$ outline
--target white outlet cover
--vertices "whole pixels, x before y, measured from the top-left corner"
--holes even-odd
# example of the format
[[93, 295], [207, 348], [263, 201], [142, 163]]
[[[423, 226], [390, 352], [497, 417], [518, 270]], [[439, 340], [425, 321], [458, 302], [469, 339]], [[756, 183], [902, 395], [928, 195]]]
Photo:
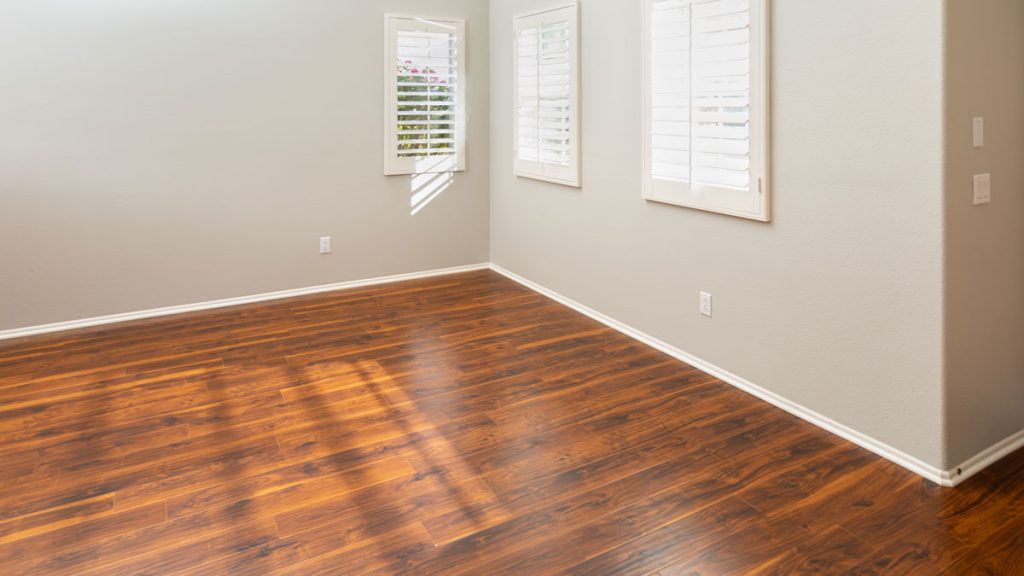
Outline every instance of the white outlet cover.
[[700, 313], [705, 316], [712, 317], [713, 309], [713, 298], [711, 294], [704, 292], [700, 292]]
[[973, 177], [973, 199], [974, 205], [991, 204], [991, 174], [980, 174]]
[[980, 148], [984, 147], [984, 126], [985, 126], [983, 117], [974, 117], [972, 121], [973, 134], [972, 137], [972, 144], [974, 148]]

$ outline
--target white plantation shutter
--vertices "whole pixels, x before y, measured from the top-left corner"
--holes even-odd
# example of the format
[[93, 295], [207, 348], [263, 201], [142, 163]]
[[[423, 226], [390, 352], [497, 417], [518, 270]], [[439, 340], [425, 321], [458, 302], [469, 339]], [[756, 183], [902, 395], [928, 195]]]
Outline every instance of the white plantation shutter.
[[411, 174], [463, 170], [465, 165], [465, 121], [464, 24], [458, 20], [434, 20], [388, 16], [386, 74], [388, 85], [386, 109], [386, 174]]
[[517, 17], [514, 24], [515, 38], [514, 72], [516, 116], [514, 126], [515, 174], [579, 187], [578, 54], [578, 6], [572, 5]]
[[455, 153], [456, 134], [454, 118], [457, 101], [455, 90], [457, 85], [455, 39], [454, 34], [402, 31], [397, 32], [397, 148], [399, 156], [419, 156], [450, 155]]
[[517, 31], [516, 103], [517, 109], [516, 125], [517, 131], [517, 158], [522, 161], [539, 162], [540, 157], [539, 82], [540, 26], [533, 26]]
[[767, 12], [767, 0], [645, 0], [645, 198], [761, 220], [768, 220], [767, 181]]
[[650, 174], [656, 178], [667, 180], [690, 181], [691, 124], [690, 119], [691, 77], [690, 46], [690, 0], [657, 0], [652, 2], [650, 25], [650, 63], [651, 68], [649, 92], [650, 107]]

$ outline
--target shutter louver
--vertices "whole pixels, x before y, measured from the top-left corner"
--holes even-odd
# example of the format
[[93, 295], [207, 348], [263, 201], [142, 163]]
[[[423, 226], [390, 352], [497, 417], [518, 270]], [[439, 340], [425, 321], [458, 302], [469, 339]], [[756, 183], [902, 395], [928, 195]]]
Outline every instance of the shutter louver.
[[518, 85], [519, 159], [567, 167], [571, 162], [571, 48], [568, 22], [556, 22], [522, 30], [519, 37], [519, 64]]
[[458, 104], [458, 54], [455, 34], [439, 32], [419, 32], [399, 30], [397, 34], [397, 87], [395, 107], [396, 113], [397, 155], [403, 157], [451, 156], [457, 153], [457, 137], [456, 108]]
[[385, 18], [385, 91], [384, 122], [386, 134], [384, 145], [384, 170], [386, 175], [429, 174], [462, 171], [466, 168], [466, 123], [465, 22], [459, 19], [430, 19], [387, 14]]
[[654, 0], [652, 4], [650, 41], [651, 75], [650, 97], [651, 117], [651, 175], [655, 178], [667, 180], [689, 181], [691, 173], [691, 105], [690, 23], [691, 13], [690, 0]]
[[650, 175], [658, 179], [688, 182], [695, 188], [706, 186], [750, 190], [751, 53], [750, 0], [651, 0], [650, 20]]
[[539, 33], [539, 69], [538, 73], [539, 95], [539, 123], [540, 154], [542, 162], [564, 166], [570, 165], [570, 54], [569, 25], [567, 21], [553, 24], [546, 24], [541, 27]]
[[540, 27], [534, 27], [521, 31], [518, 41], [518, 92], [517, 96], [518, 148], [518, 159], [534, 162], [540, 162], [539, 113], [540, 85], [539, 80]]
[[750, 11], [749, 0], [723, 0], [697, 1], [692, 5], [693, 131], [693, 182], [700, 184], [749, 190], [751, 182], [750, 175]]
[[577, 72], [576, 7], [572, 6], [518, 18], [515, 27], [516, 130], [515, 153], [517, 174], [578, 185], [577, 118]]

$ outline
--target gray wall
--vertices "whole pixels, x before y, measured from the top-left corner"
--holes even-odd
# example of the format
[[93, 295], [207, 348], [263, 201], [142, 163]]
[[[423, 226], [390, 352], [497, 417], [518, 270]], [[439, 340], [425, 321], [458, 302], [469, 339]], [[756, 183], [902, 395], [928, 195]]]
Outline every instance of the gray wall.
[[[1024, 428], [1024, 63], [1024, 3], [1019, 0], [947, 0], [947, 201], [946, 205], [947, 375], [947, 419], [949, 462], [954, 466]], [[990, 171], [993, 179], [993, 204], [972, 206], [972, 175]], [[971, 116], [986, 117], [986, 146], [982, 149], [971, 148]]]
[[[766, 225], [641, 200], [640, 2], [633, 0], [582, 0], [583, 190], [515, 178], [512, 173], [511, 28], [513, 15], [551, 4], [545, 0], [491, 0], [492, 183], [492, 261], [935, 466], [943, 466], [942, 401], [942, 124], [942, 3], [931, 0], [782, 0], [774, 2], [774, 222]], [[713, 292], [717, 312], [713, 321], [698, 316], [699, 290]]]
[[[485, 0], [88, 0], [4, 0], [0, 10], [0, 330], [65, 320], [488, 261], [488, 6]], [[455, 176], [452, 186], [417, 214], [411, 216], [412, 179], [383, 175], [383, 14], [388, 11], [467, 18], [470, 113], [468, 171]], [[318, 237], [333, 235], [334, 254], [318, 255]]]

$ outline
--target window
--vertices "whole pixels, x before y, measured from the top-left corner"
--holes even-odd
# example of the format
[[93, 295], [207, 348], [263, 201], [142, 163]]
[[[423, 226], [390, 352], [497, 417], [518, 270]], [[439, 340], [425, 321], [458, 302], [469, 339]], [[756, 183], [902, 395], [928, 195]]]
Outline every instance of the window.
[[459, 171], [465, 169], [465, 112], [466, 94], [464, 21], [451, 19], [442, 20], [388, 15], [386, 19], [386, 80], [387, 84], [385, 173], [389, 175]]
[[514, 138], [515, 174], [522, 176], [576, 186], [580, 185], [578, 78], [579, 69], [578, 22], [578, 6], [574, 4], [517, 17], [514, 22], [514, 89], [515, 105]]
[[769, 220], [768, 177], [768, 0], [644, 0], [645, 94], [644, 198], [652, 200], [764, 221]]

